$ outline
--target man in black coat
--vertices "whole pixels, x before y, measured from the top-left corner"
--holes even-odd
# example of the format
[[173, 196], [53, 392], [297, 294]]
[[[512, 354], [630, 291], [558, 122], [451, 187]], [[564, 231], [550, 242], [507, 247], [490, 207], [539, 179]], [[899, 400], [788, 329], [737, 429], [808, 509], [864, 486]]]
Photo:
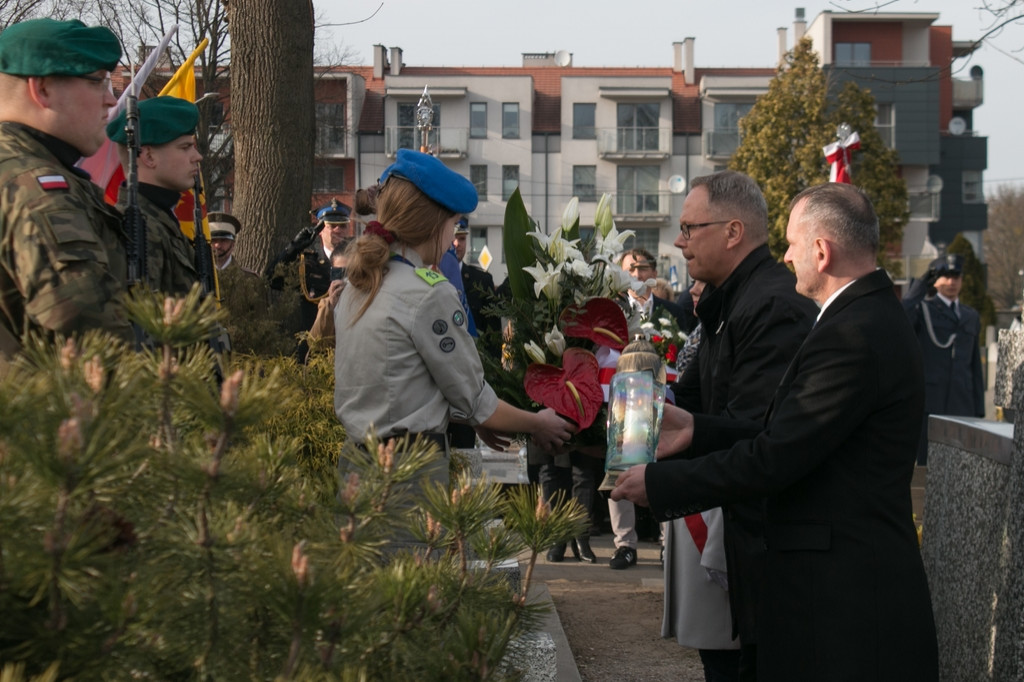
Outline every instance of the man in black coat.
[[927, 414], [983, 417], [985, 413], [984, 396], [984, 381], [979, 347], [980, 317], [975, 310], [959, 301], [964, 260], [962, 255], [950, 254], [932, 261], [925, 277], [912, 282], [904, 297], [903, 303], [922, 349], [926, 386], [925, 419], [918, 450], [918, 464], [925, 465], [927, 461]]
[[763, 424], [696, 415], [666, 405], [658, 456], [665, 460], [633, 468], [621, 474], [612, 495], [650, 506], [657, 518], [668, 519], [737, 500], [765, 497], [765, 572], [757, 618], [759, 682], [818, 680], [933, 681], [938, 679], [937, 646], [929, 593], [912, 518], [910, 490], [920, 422], [924, 409], [924, 381], [919, 346], [887, 274], [874, 265], [879, 242], [877, 218], [868, 198], [851, 185], [828, 183], [803, 190], [791, 203], [786, 261], [794, 265], [798, 291], [823, 306], [820, 315], [784, 376]]
[[[676, 406], [695, 413], [753, 420], [762, 420], [776, 387], [817, 316], [817, 305], [795, 291], [796, 279], [787, 267], [773, 258], [768, 247], [768, 208], [762, 192], [751, 178], [733, 170], [693, 179], [680, 219], [680, 233], [675, 243], [686, 259], [689, 275], [707, 284], [695, 310], [701, 321], [703, 339], [696, 360], [673, 387]], [[756, 612], [764, 555], [761, 499], [735, 501], [722, 508], [726, 564], [733, 637], [740, 636], [741, 652], [724, 648], [698, 647], [706, 669], [718, 673], [714, 679], [753, 679], [756, 665]], [[682, 618], [696, 620], [717, 618], [716, 603], [696, 589], [688, 591], [686, 586], [700, 586], [705, 569], [700, 563], [673, 560], [682, 553], [672, 551], [666, 570], [679, 590], [666, 593], [682, 631], [697, 629], [697, 621], [690, 625]], [[690, 541], [691, 527], [703, 517], [699, 515], [670, 525], [671, 543]], [[699, 611], [701, 602], [710, 613], [682, 613]]]
[[456, 224], [453, 243], [455, 256], [458, 261], [464, 290], [468, 305], [472, 313], [478, 333], [478, 352], [491, 354], [494, 358], [500, 358], [500, 335], [501, 321], [500, 316], [485, 313], [484, 308], [494, 303], [495, 286], [492, 275], [484, 270], [470, 263], [464, 262], [469, 240], [468, 220], [463, 216]]

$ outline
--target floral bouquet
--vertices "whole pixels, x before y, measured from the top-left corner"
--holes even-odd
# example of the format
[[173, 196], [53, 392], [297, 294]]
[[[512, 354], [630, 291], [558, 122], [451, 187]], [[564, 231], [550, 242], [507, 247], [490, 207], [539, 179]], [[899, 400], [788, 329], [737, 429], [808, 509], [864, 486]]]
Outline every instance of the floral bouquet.
[[595, 216], [595, 233], [584, 244], [579, 235], [579, 203], [574, 196], [563, 213], [561, 226], [548, 236], [536, 230], [517, 189], [505, 208], [504, 243], [511, 297], [498, 301], [495, 311], [510, 321], [504, 332], [502, 359], [484, 358], [487, 380], [503, 400], [528, 409], [543, 404], [578, 425], [588, 441], [604, 442], [603, 404], [605, 397], [598, 378], [599, 368], [594, 352], [600, 346], [620, 351], [629, 340], [629, 321], [617, 300], [635, 283], [629, 275], [614, 264], [612, 259], [623, 250], [623, 243], [634, 233], [617, 231], [612, 218], [609, 195], [601, 196]]
[[665, 364], [668, 383], [674, 382], [678, 377], [677, 362], [679, 353], [688, 338], [687, 334], [681, 330], [675, 318], [670, 316], [658, 316], [650, 320], [642, 322], [640, 326], [657, 350]]

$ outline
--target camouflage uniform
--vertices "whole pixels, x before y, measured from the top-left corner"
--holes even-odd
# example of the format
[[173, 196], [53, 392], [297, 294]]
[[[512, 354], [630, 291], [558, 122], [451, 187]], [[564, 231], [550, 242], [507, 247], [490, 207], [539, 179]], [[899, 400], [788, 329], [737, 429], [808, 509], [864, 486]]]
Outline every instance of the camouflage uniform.
[[[148, 288], [170, 295], [184, 296], [199, 279], [195, 266], [195, 253], [192, 244], [182, 232], [178, 221], [171, 213], [182, 193], [177, 191], [141, 184], [138, 196], [139, 206], [146, 224], [147, 236], [147, 268], [146, 283]], [[123, 185], [119, 191], [117, 209], [124, 211], [127, 204], [127, 188]]]
[[103, 201], [99, 188], [71, 167], [79, 153], [61, 141], [12, 122], [0, 122], [0, 292], [0, 371], [22, 347], [24, 334], [31, 332], [68, 335], [95, 328], [104, 329], [130, 341], [132, 332], [118, 300], [124, 289], [127, 270], [127, 259], [120, 215]]

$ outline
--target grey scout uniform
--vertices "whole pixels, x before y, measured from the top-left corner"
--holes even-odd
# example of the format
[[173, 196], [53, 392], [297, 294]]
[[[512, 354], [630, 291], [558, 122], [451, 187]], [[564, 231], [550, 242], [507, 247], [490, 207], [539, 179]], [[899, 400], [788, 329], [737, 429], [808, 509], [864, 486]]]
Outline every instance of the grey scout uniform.
[[[172, 212], [181, 196], [181, 192], [143, 184], [138, 195], [139, 207], [146, 223], [147, 237], [147, 288], [170, 295], [182, 296], [188, 293], [194, 283], [199, 281], [195, 267], [193, 246], [180, 229], [180, 224]], [[118, 208], [123, 211], [127, 204], [127, 188], [123, 185], [119, 190]]]
[[450, 416], [474, 425], [481, 423], [495, 413], [499, 401], [494, 391], [484, 380], [482, 366], [474, 343], [466, 328], [466, 316], [454, 287], [438, 274], [425, 269], [418, 255], [411, 251], [403, 255], [408, 262], [394, 259], [390, 262], [378, 294], [359, 320], [349, 324], [364, 299], [352, 286], [346, 287], [335, 310], [336, 343], [335, 366], [335, 411], [351, 439], [360, 441], [372, 425], [380, 436], [425, 432], [445, 432]]
[[0, 280], [0, 371], [21, 348], [23, 335], [29, 332], [71, 334], [93, 329], [103, 329], [129, 341], [133, 336], [118, 299], [123, 292], [127, 273], [127, 258], [119, 214], [103, 201], [100, 190], [71, 166], [80, 154], [66, 143], [17, 123], [1, 122], [0, 129]]

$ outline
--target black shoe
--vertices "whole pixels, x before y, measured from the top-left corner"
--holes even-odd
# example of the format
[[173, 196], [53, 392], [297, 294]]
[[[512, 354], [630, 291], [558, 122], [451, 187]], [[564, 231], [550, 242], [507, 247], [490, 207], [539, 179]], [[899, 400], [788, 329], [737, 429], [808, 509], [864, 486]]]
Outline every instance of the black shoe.
[[610, 568], [617, 570], [624, 570], [631, 566], [637, 565], [637, 554], [634, 548], [624, 546], [617, 548], [609, 563]]
[[585, 561], [591, 563], [596, 563], [597, 559], [589, 544], [589, 538], [573, 538], [571, 547], [574, 557], [579, 561]]
[[546, 555], [549, 562], [562, 562], [565, 556], [566, 546], [565, 542], [551, 546]]

